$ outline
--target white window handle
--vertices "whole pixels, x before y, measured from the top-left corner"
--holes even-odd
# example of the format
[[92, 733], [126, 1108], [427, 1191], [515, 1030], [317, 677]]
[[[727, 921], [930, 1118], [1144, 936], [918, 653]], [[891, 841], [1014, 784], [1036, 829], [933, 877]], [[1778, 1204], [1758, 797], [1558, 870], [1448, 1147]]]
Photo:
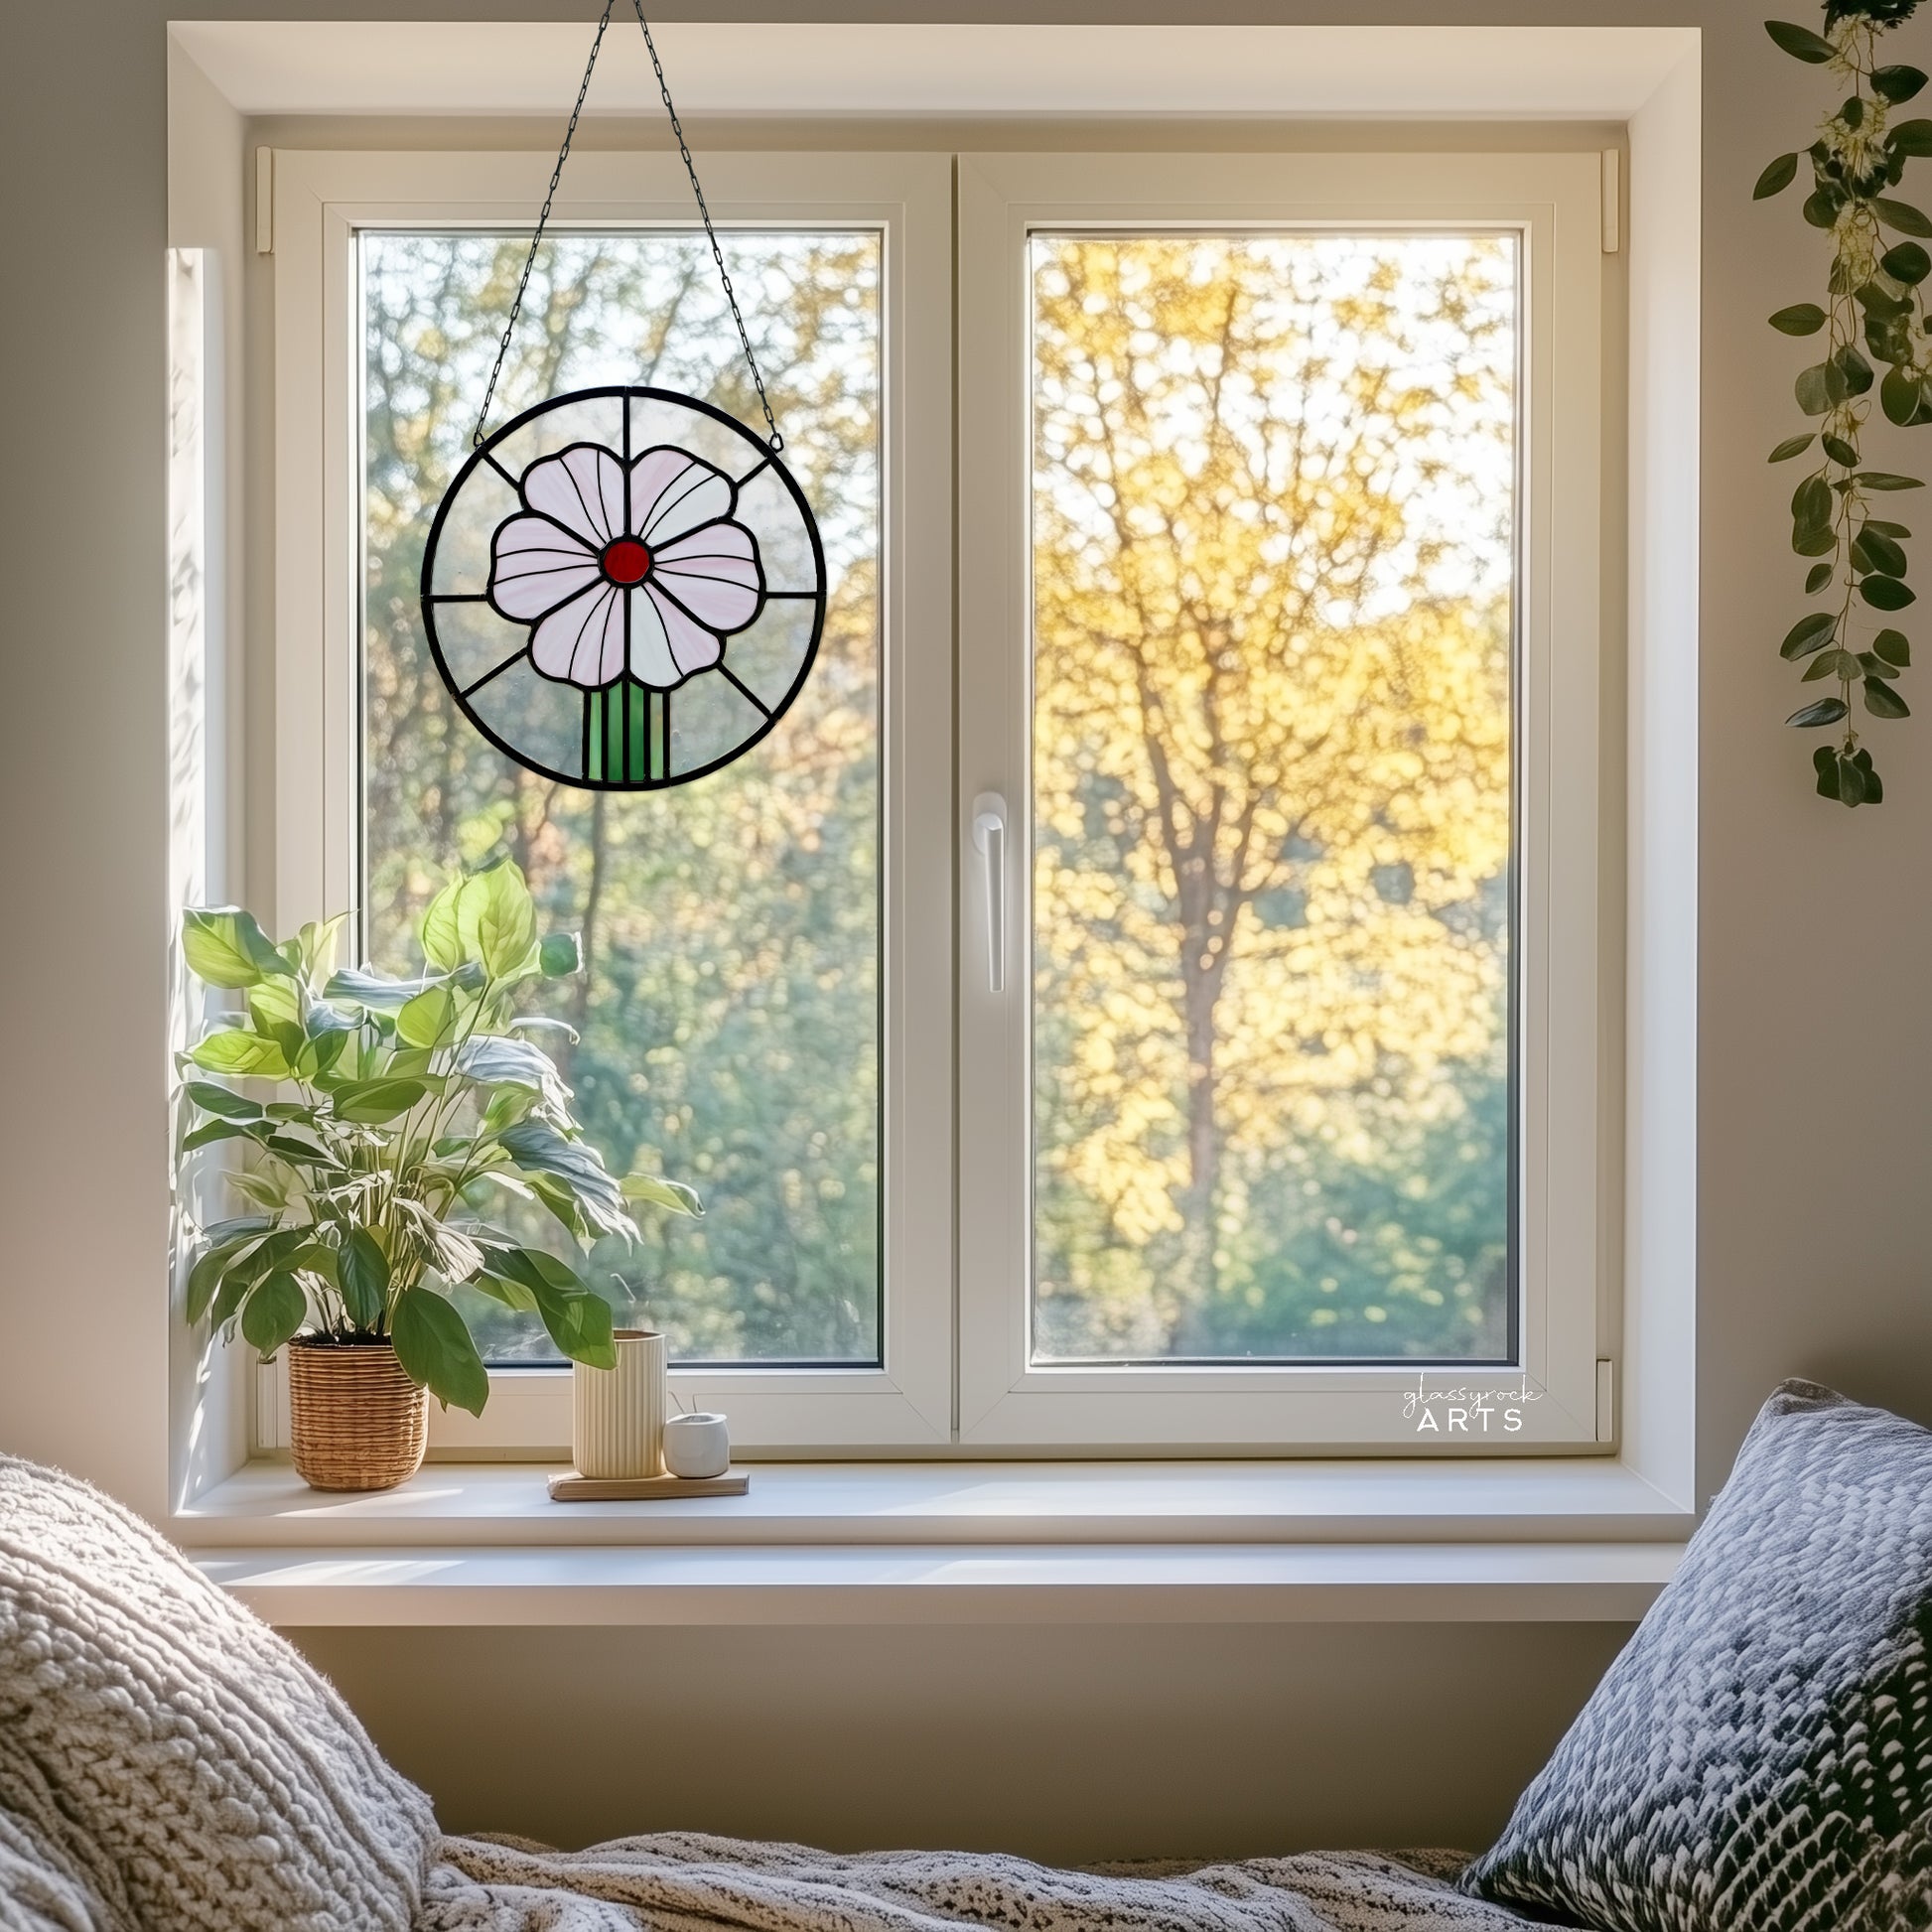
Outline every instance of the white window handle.
[[985, 897], [989, 991], [996, 994], [1004, 991], [1006, 954], [1005, 914], [1007, 806], [1003, 795], [991, 792], [978, 793], [973, 804], [972, 829], [973, 844], [981, 856]]

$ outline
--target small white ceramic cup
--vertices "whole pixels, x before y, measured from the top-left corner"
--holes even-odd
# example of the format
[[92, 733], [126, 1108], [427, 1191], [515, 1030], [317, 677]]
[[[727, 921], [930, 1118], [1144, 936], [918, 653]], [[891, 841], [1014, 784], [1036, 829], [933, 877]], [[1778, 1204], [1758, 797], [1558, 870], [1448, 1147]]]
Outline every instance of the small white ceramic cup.
[[681, 1478], [709, 1478], [725, 1474], [730, 1466], [731, 1451], [726, 1416], [714, 1413], [696, 1413], [668, 1416], [662, 1428], [662, 1451], [668, 1473]]

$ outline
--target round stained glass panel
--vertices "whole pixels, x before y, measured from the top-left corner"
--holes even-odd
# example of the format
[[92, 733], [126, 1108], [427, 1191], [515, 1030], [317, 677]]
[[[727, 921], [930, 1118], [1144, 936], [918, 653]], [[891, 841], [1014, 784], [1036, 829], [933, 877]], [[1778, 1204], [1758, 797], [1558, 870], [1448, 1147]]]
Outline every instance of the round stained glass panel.
[[826, 609], [826, 564], [815, 521], [796, 480], [757, 433], [706, 402], [656, 387], [574, 391], [537, 405], [499, 429], [470, 456], [438, 508], [423, 560], [422, 599], [427, 635], [441, 676], [470, 721], [504, 754], [531, 770], [577, 787], [642, 791], [682, 783], [735, 760], [769, 733], [803, 686], [819, 644]]

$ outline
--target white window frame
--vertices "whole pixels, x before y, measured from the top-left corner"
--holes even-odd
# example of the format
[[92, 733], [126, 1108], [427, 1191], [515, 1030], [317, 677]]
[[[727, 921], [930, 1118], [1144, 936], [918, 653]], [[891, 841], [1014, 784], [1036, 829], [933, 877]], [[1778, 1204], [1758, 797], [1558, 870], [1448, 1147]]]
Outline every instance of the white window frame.
[[[1621, 715], [1605, 722], [1601, 694], [1615, 691], [1616, 640], [1603, 631], [1604, 392], [1599, 157], [1584, 153], [962, 156], [939, 154], [709, 153], [706, 190], [722, 223], [853, 221], [885, 232], [883, 701], [885, 1367], [876, 1371], [758, 1368], [673, 1371], [684, 1399], [729, 1409], [738, 1445], [763, 1454], [1102, 1452], [1546, 1452], [1614, 1448], [1622, 1015], [1610, 1007], [1623, 938], [1616, 811], [1599, 778], [1622, 759]], [[1524, 1428], [1509, 1440], [1420, 1441], [1402, 1406], [1417, 1377], [1409, 1368], [1030, 1367], [1027, 1362], [1031, 1111], [1026, 1045], [1029, 698], [1026, 238], [1032, 227], [1480, 223], [1521, 233], [1526, 289], [1519, 725], [1523, 1309], [1520, 1369], [1434, 1372], [1432, 1383], [1531, 1388]], [[361, 226], [527, 225], [551, 159], [535, 154], [282, 152], [273, 156], [275, 584], [275, 919], [284, 926], [351, 900], [358, 844], [359, 397], [353, 238]], [[433, 1413], [434, 1451], [482, 1457], [556, 1454], [569, 1445], [569, 1370], [497, 1370], [484, 1417]], [[553, 217], [562, 225], [689, 225], [688, 189], [672, 156], [587, 152], [574, 158]], [[988, 789], [1010, 801], [1009, 991], [988, 995], [971, 806]], [[953, 666], [955, 382], [960, 543], [979, 561], [958, 583], [956, 694]]]
[[[882, 231], [882, 987], [883, 1366], [878, 1369], [703, 1368], [673, 1372], [684, 1401], [728, 1410], [738, 1446], [765, 1452], [911, 1449], [947, 1443], [952, 1435], [952, 881], [930, 861], [950, 843], [952, 624], [951, 166], [940, 154], [710, 153], [703, 166], [707, 197], [720, 226], [848, 224]], [[272, 158], [274, 327], [275, 626], [275, 919], [282, 928], [356, 901], [359, 831], [360, 423], [356, 236], [363, 227], [528, 227], [554, 158], [530, 153], [279, 151]], [[569, 1369], [497, 1369], [483, 1417], [432, 1407], [432, 1451], [483, 1457], [567, 1453], [571, 1434]], [[575, 154], [553, 209], [553, 226], [694, 226], [689, 185], [675, 154]]]
[[[1598, 781], [1603, 690], [1602, 166], [1597, 154], [1058, 154], [962, 156], [958, 173], [959, 343], [961, 553], [977, 560], [959, 585], [960, 1171], [959, 1441], [983, 1450], [1013, 1446], [1309, 1452], [1609, 1450], [1613, 1443], [1614, 1212], [1604, 1194], [1620, 1136], [1619, 1036], [1601, 1003], [1623, 935], [1598, 904], [1612, 825]], [[1516, 1433], [1422, 1437], [1404, 1407], [1419, 1377], [1410, 1366], [1034, 1366], [1029, 1361], [1032, 1173], [1031, 1000], [1031, 379], [1028, 241], [1035, 229], [1475, 226], [1518, 233], [1524, 279], [1517, 614], [1518, 962], [1520, 1352], [1516, 1368], [1434, 1370], [1435, 1388], [1529, 1389]], [[991, 989], [984, 879], [971, 834], [975, 799], [990, 792], [1007, 800], [1004, 990]]]

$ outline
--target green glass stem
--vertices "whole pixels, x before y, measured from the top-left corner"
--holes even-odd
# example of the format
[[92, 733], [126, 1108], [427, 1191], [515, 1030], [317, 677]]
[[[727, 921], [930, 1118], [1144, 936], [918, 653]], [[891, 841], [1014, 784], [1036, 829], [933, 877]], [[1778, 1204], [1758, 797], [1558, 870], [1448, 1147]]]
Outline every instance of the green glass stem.
[[634, 785], [662, 782], [668, 774], [669, 694], [651, 689], [625, 674], [609, 687], [585, 693], [585, 776], [591, 781]]

